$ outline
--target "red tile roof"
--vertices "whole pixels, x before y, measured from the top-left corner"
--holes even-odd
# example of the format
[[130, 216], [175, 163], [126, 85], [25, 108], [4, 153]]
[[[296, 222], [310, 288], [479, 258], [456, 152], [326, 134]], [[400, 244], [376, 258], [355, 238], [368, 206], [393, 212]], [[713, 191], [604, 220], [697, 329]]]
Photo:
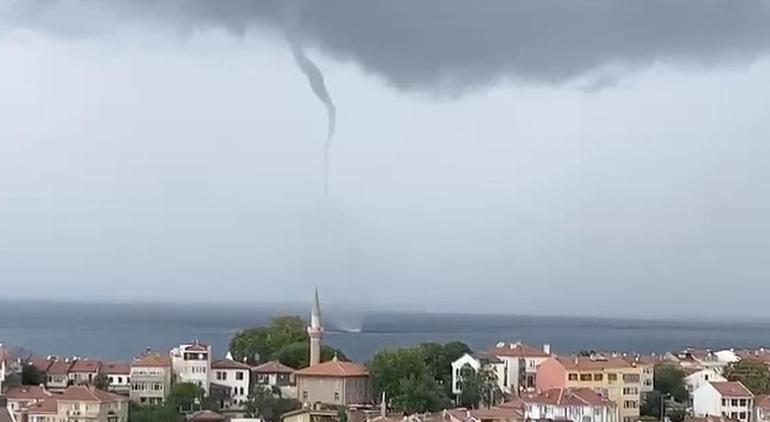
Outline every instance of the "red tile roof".
[[524, 358], [529, 357], [549, 357], [550, 355], [546, 353], [541, 349], [520, 343], [512, 343], [503, 347], [496, 347], [486, 353], [489, 355], [495, 356], [516, 357]]
[[294, 375], [301, 376], [315, 376], [338, 377], [363, 377], [368, 376], [368, 370], [363, 366], [355, 363], [342, 361], [335, 359], [315, 365], [296, 371]]
[[6, 395], [9, 400], [42, 400], [51, 397], [52, 394], [44, 388], [40, 386], [23, 386], [19, 387], [11, 387], [6, 390]]
[[104, 403], [127, 400], [126, 397], [115, 394], [92, 387], [82, 386], [69, 386], [64, 392], [57, 396], [58, 400], [77, 401], [87, 401]]
[[75, 361], [75, 362], [70, 369], [69, 372], [88, 373], [96, 373], [100, 371], [101, 365], [101, 361], [97, 360], [90, 360], [87, 358], [83, 358]]
[[223, 422], [227, 420], [224, 416], [212, 411], [208, 410], [201, 410], [191, 414], [187, 417], [187, 421], [192, 422]]
[[43, 372], [47, 372], [49, 368], [56, 360], [52, 359], [41, 357], [33, 357], [28, 363], [38, 369], [38, 371]]
[[274, 373], [291, 373], [295, 371], [295, 369], [283, 364], [275, 359], [274, 361], [270, 361], [254, 367], [252, 369], [254, 372], [267, 374]]
[[597, 393], [593, 390], [589, 388], [579, 388], [575, 389], [563, 388], [557, 388], [548, 390], [536, 395], [526, 396], [521, 397], [521, 400], [526, 403], [532, 403], [547, 404], [557, 406], [591, 406], [595, 407], [602, 406], [615, 406], [615, 403]]
[[109, 375], [126, 375], [130, 374], [130, 364], [123, 362], [106, 362], [102, 364], [101, 371], [102, 372]]
[[219, 360], [214, 361], [211, 365], [213, 369], [232, 369], [251, 370], [250, 366], [244, 363], [239, 362], [227, 359]]
[[599, 370], [606, 369], [629, 368], [635, 367], [635, 363], [629, 361], [623, 358], [598, 358], [584, 357], [570, 357], [556, 358], [567, 370], [575, 370], [579, 371], [584, 370]]
[[742, 383], [738, 382], [726, 382], [709, 382], [723, 397], [739, 398], [750, 397], [754, 397], [753, 393], [745, 387]]
[[50, 398], [41, 401], [32, 405], [28, 407], [28, 411], [30, 415], [41, 414], [54, 414], [58, 413], [58, 401], [54, 398]]
[[755, 406], [764, 410], [770, 410], [770, 395], [763, 395], [761, 396], [757, 396], [755, 399]]
[[60, 360], [55, 362], [49, 367], [47, 371], [49, 375], [65, 375], [69, 373], [70, 369], [73, 365], [73, 361]]
[[171, 361], [169, 357], [165, 355], [158, 353], [148, 353], [141, 356], [135, 358], [131, 365], [133, 367], [171, 367]]

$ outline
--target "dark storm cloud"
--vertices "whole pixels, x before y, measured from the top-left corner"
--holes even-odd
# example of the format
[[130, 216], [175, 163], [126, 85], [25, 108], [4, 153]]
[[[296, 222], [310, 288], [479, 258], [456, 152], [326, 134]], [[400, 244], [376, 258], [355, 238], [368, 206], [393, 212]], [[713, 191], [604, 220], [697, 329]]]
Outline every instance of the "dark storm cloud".
[[[768, 51], [770, 44], [770, 2], [759, 0], [585, 0], [581, 1], [549, 0], [526, 1], [508, 0], [469, 1], [465, 0], [425, 0], [403, 1], [379, 0], [325, 0], [300, 3], [299, 21], [305, 45], [314, 46], [337, 58], [350, 61], [403, 89], [459, 89], [481, 85], [507, 78], [559, 84], [607, 66], [620, 65], [627, 69], [660, 62], [704, 66], [726, 62], [748, 62]], [[17, 15], [32, 23], [46, 9], [66, 7], [108, 9], [119, 20], [141, 19], [186, 28], [221, 26], [239, 34], [259, 26], [283, 32], [288, 1], [275, 0], [107, 0], [76, 2], [61, 0], [37, 0], [34, 7], [26, 0], [17, 4]], [[62, 19], [77, 18], [76, 14], [63, 14]]]

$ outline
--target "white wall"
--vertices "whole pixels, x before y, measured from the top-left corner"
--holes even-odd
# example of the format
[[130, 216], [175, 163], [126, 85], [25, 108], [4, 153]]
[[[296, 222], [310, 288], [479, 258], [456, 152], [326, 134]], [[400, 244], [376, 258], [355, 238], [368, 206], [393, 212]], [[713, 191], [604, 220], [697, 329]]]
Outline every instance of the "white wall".
[[693, 413], [695, 417], [716, 416], [722, 416], [721, 403], [722, 397], [716, 389], [708, 383], [704, 383], [693, 392]]
[[[242, 403], [248, 399], [250, 378], [250, 370], [244, 369], [220, 369], [216, 368], [212, 370], [211, 382], [220, 385], [225, 386], [230, 388], [231, 394], [230, 402], [225, 404], [225, 408], [242, 408]], [[242, 379], [238, 380], [238, 374], [242, 374]]]
[[470, 366], [475, 370], [473, 371], [478, 371], [481, 366], [481, 362], [470, 354], [467, 353], [462, 356], [452, 363], [452, 390], [453, 394], [457, 395], [461, 393], [461, 389], [459, 387], [460, 375], [462, 368], [466, 365]]

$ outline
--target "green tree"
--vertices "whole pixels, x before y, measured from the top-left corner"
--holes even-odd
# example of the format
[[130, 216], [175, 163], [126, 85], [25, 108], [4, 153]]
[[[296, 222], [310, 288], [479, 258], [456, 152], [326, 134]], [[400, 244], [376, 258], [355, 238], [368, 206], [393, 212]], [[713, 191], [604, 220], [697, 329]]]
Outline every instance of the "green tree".
[[470, 348], [464, 343], [455, 341], [443, 345], [438, 343], [424, 343], [418, 346], [423, 356], [429, 371], [441, 387], [447, 396], [451, 396], [452, 386], [452, 371], [451, 364], [463, 355], [471, 352]]
[[739, 381], [756, 395], [770, 394], [770, 370], [767, 365], [761, 362], [746, 359], [730, 365], [725, 369], [724, 376], [730, 381]]
[[641, 401], [640, 412], [642, 416], [652, 417], [658, 420], [660, 419], [660, 409], [661, 401], [663, 396], [661, 392], [657, 390], [653, 390], [644, 394]]
[[182, 412], [196, 410], [203, 407], [205, 396], [205, 390], [197, 385], [192, 383], [177, 383], [172, 386], [166, 401], [168, 407]]
[[183, 416], [172, 408], [165, 406], [145, 406], [132, 402], [129, 404], [129, 422], [179, 422], [183, 420]]
[[109, 386], [109, 379], [107, 375], [103, 373], [100, 373], [94, 378], [93, 383], [94, 387], [98, 389], [104, 390], [108, 390]]
[[465, 365], [461, 370], [460, 385], [462, 392], [460, 396], [460, 402], [463, 407], [475, 409], [482, 405], [488, 408], [497, 405], [503, 401], [503, 393], [498, 385], [496, 377], [493, 372], [483, 367], [477, 371], [469, 365]]
[[387, 350], [378, 352], [369, 364], [369, 369], [376, 395], [378, 396], [384, 392], [389, 399], [391, 406], [396, 410], [407, 413], [434, 411], [440, 410], [449, 403], [449, 397], [436, 379], [436, 374], [432, 373], [425, 357], [425, 347], [402, 348], [395, 350]]
[[292, 410], [300, 409], [301, 405], [297, 400], [280, 397], [280, 389], [271, 389], [265, 386], [256, 386], [245, 405], [245, 413], [247, 417], [254, 418], [261, 418], [269, 422], [278, 422], [283, 414]]
[[45, 377], [43, 373], [35, 366], [26, 362], [22, 367], [21, 380], [22, 385], [38, 385], [45, 384]]
[[[302, 341], [289, 344], [284, 346], [273, 354], [271, 358], [279, 361], [284, 364], [293, 368], [303, 368], [309, 365], [309, 341]], [[347, 356], [340, 350], [326, 345], [322, 345], [321, 360], [326, 361], [330, 360], [336, 355], [341, 360], [347, 360]]]
[[308, 338], [303, 320], [296, 316], [284, 316], [273, 319], [269, 325], [249, 329], [238, 332], [230, 341], [230, 350], [235, 360], [246, 362], [253, 365], [265, 362], [272, 359], [279, 350], [295, 343], [307, 342]]
[[680, 403], [686, 403], [689, 397], [684, 381], [685, 375], [684, 371], [676, 365], [666, 363], [656, 365], [654, 371], [654, 387], [662, 394], [668, 394], [671, 398]]

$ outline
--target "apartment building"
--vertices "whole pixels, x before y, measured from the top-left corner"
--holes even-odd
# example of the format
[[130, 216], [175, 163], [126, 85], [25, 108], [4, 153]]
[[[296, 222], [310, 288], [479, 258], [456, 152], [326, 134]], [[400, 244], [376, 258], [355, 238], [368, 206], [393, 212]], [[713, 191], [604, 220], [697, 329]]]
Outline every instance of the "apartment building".
[[618, 422], [632, 422], [638, 419], [640, 415], [640, 411], [642, 376], [642, 370], [633, 360], [620, 357], [606, 357], [598, 355], [588, 357], [548, 358], [540, 364], [537, 371], [537, 391], [545, 391], [556, 388], [590, 388], [604, 393], [608, 398], [617, 403]]
[[294, 375], [295, 369], [285, 365], [277, 361], [270, 361], [252, 368], [252, 385], [275, 387], [279, 388], [283, 397], [296, 397], [296, 389]]
[[119, 394], [128, 396], [130, 392], [130, 373], [131, 367], [129, 363], [121, 362], [103, 362], [101, 368], [101, 372], [106, 378], [108, 382], [108, 391]]
[[615, 403], [604, 396], [589, 388], [568, 389], [558, 388], [545, 391], [538, 394], [521, 396], [522, 409], [525, 420], [553, 420], [579, 422], [616, 422], [618, 415]]
[[71, 386], [55, 397], [57, 405], [57, 420], [63, 422], [79, 422], [83, 421], [96, 422], [128, 422], [128, 398], [120, 395], [97, 389], [91, 386]]
[[47, 373], [47, 380], [46, 385], [49, 390], [56, 391], [62, 391], [70, 385], [70, 381], [69, 372], [74, 363], [74, 362], [68, 359], [56, 360], [49, 366]]
[[81, 385], [92, 384], [98, 375], [99, 375], [102, 363], [97, 360], [91, 360], [87, 358], [73, 358], [73, 363], [68, 372], [68, 377], [71, 385]]
[[51, 398], [54, 395], [41, 386], [20, 386], [8, 388], [5, 394], [7, 399], [7, 405], [10, 411], [19, 416], [21, 412], [41, 402]]
[[496, 357], [502, 361], [504, 365], [504, 371], [502, 379], [503, 391], [512, 394], [517, 395], [521, 393], [534, 391], [536, 385], [537, 369], [538, 365], [550, 357], [551, 352], [550, 345], [546, 344], [540, 349], [519, 342], [507, 344], [505, 343], [499, 343], [491, 350], [486, 353], [487, 356], [492, 356]]
[[722, 416], [735, 421], [746, 422], [751, 422], [754, 405], [754, 395], [741, 382], [706, 382], [693, 392], [693, 413], [695, 417]]
[[137, 403], [158, 405], [164, 403], [170, 391], [173, 377], [171, 360], [168, 356], [158, 353], [148, 351], [133, 360], [130, 367], [130, 383], [131, 385], [129, 395], [130, 400]]
[[685, 371], [689, 372], [684, 379], [684, 383], [689, 395], [690, 404], [694, 400], [693, 393], [704, 384], [710, 382], [724, 382], [728, 380], [716, 370], [712, 368], [705, 368], [703, 369]]
[[336, 357], [332, 360], [305, 368], [294, 372], [297, 386], [298, 400], [304, 404], [310, 404], [321, 403], [346, 406], [352, 404], [360, 404], [369, 403], [371, 399], [368, 370], [364, 366], [349, 362], [339, 361]]
[[226, 397], [220, 400], [220, 408], [226, 410], [237, 409], [241, 409], [246, 401], [248, 400], [250, 383], [251, 367], [246, 364], [227, 359], [214, 361], [212, 364], [212, 378], [211, 383], [222, 387], [227, 392]]
[[195, 384], [204, 389], [207, 395], [209, 394], [211, 366], [212, 361], [211, 346], [206, 344], [201, 343], [196, 340], [192, 343], [188, 344], [183, 344], [171, 350], [170, 354], [172, 363], [172, 367], [176, 382], [191, 383]]

